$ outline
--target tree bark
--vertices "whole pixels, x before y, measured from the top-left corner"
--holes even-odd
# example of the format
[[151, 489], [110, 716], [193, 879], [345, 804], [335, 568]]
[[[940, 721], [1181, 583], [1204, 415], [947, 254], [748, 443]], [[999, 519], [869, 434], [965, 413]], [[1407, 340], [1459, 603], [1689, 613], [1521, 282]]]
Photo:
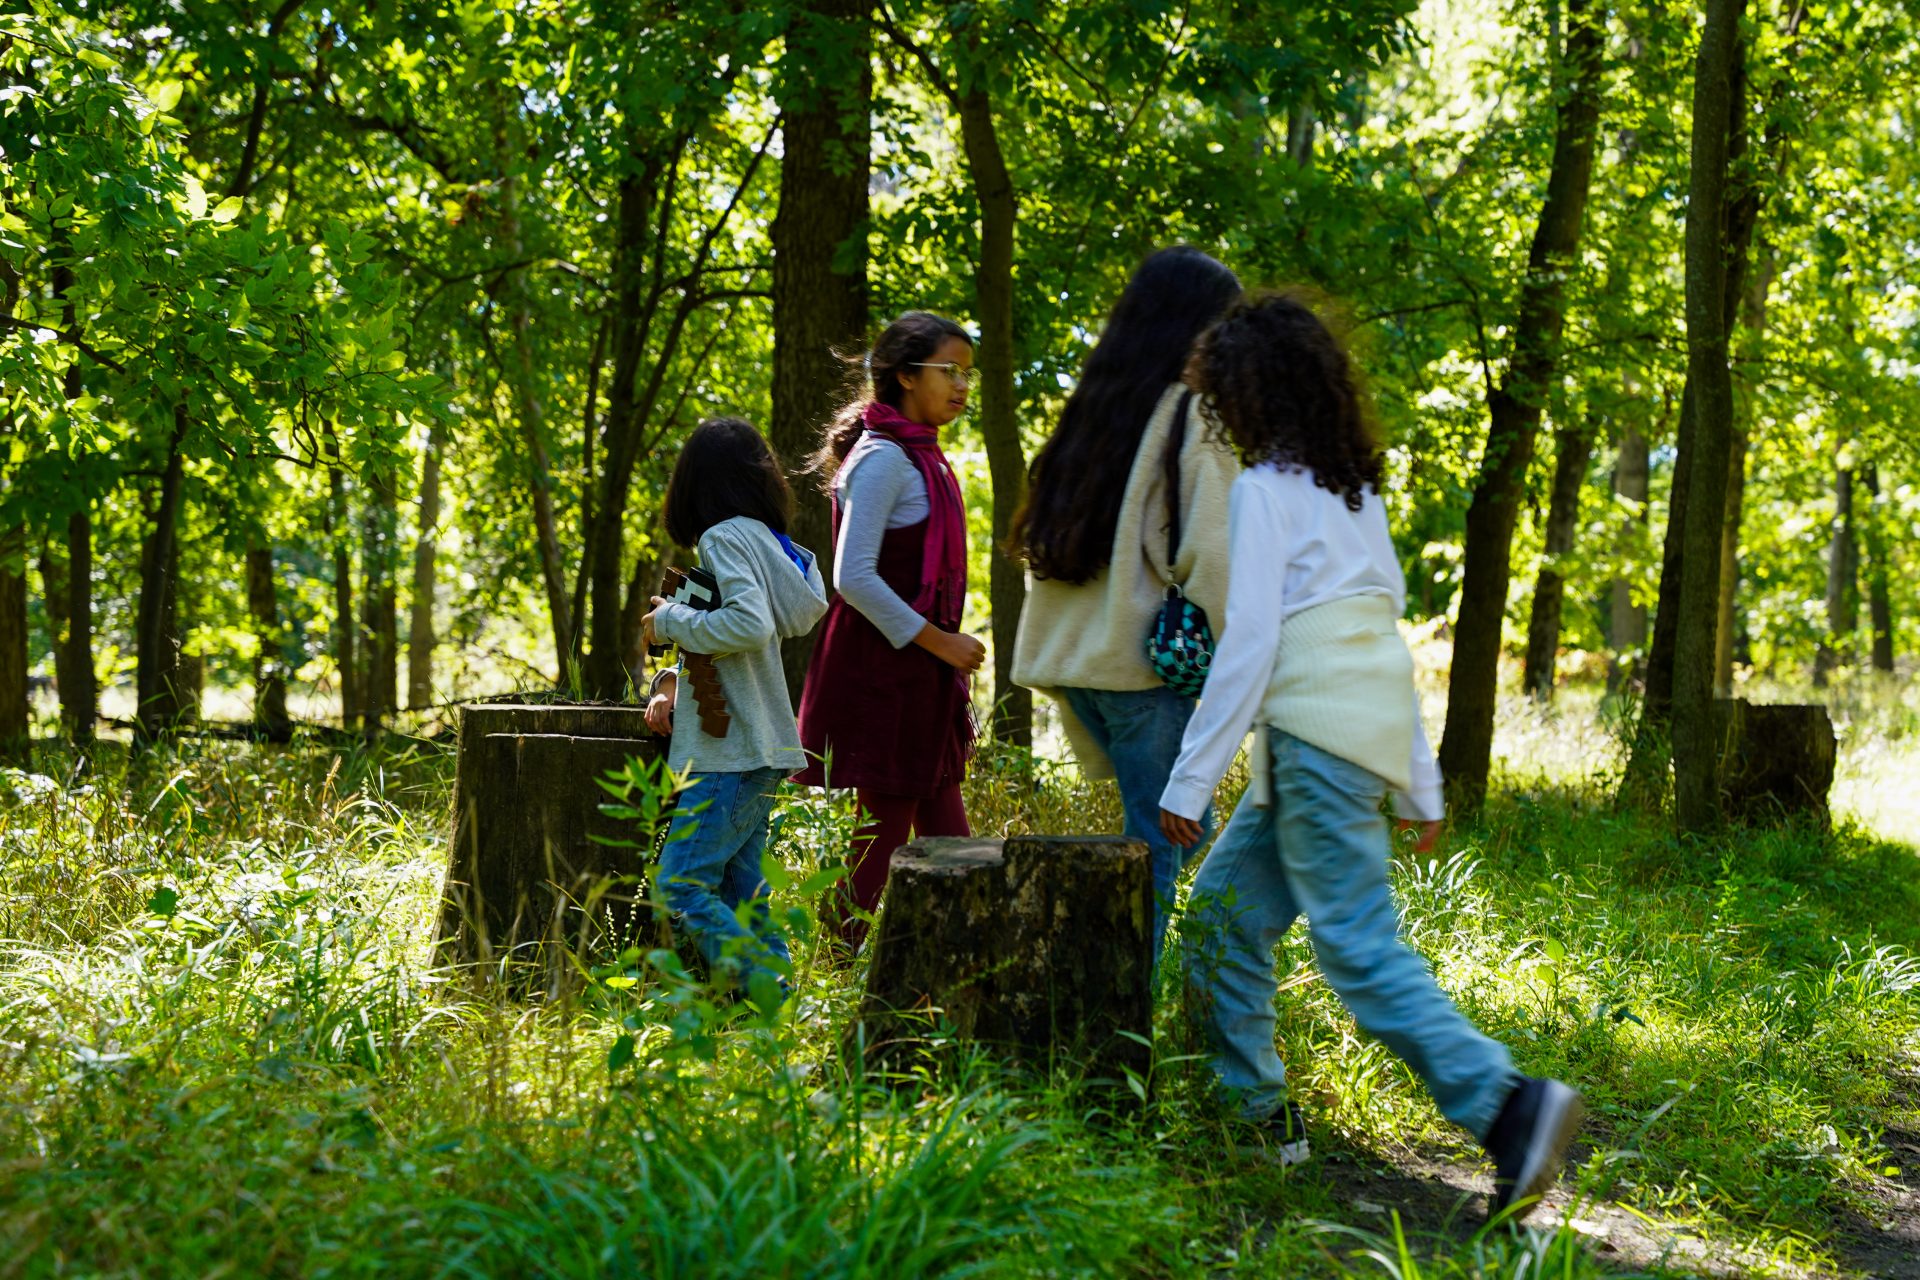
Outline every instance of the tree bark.
[[1848, 446], [1842, 446], [1842, 463], [1836, 467], [1834, 488], [1835, 512], [1831, 525], [1825, 603], [1828, 635], [1817, 650], [1814, 676], [1816, 684], [1824, 684], [1832, 670], [1851, 661], [1859, 610], [1859, 561], [1855, 522], [1853, 469], [1844, 462]]
[[1695, 71], [1686, 252], [1686, 309], [1688, 340], [1688, 380], [1694, 391], [1694, 458], [1685, 513], [1672, 679], [1676, 820], [1682, 833], [1703, 833], [1717, 826], [1721, 817], [1712, 693], [1718, 586], [1733, 411], [1729, 356], [1727, 200], [1731, 137], [1743, 99], [1738, 27], [1745, 0], [1709, 0]]
[[175, 406], [173, 431], [168, 443], [153, 527], [146, 537], [142, 552], [141, 585], [136, 622], [136, 740], [143, 743], [160, 739], [172, 729], [181, 709], [179, 694], [180, 659], [177, 620], [177, 532], [184, 477], [183, 443], [188, 420], [184, 406]]
[[414, 553], [408, 646], [408, 706], [417, 709], [429, 706], [433, 699], [435, 571], [440, 500], [440, 476], [443, 441], [442, 429], [436, 425], [430, 432], [422, 464], [418, 516], [418, 536]]
[[[770, 444], [791, 469], [812, 454], [823, 425], [832, 414], [846, 368], [840, 354], [858, 350], [867, 329], [866, 247], [872, 82], [867, 18], [871, 0], [813, 0], [797, 8], [781, 69], [791, 78], [784, 114], [779, 207], [771, 228], [774, 348], [771, 393]], [[792, 538], [818, 555], [824, 581], [833, 583], [833, 558], [830, 503], [810, 477], [796, 480]], [[797, 708], [816, 635], [812, 632], [782, 645], [789, 695]]]
[[[1643, 667], [1648, 618], [1647, 606], [1634, 600], [1631, 585], [1626, 579], [1615, 579], [1611, 587], [1611, 615], [1610, 640], [1613, 656], [1609, 671], [1609, 688], [1615, 692], [1636, 676], [1635, 668]], [[1625, 431], [1620, 444], [1614, 479], [1614, 493], [1638, 504], [1640, 524], [1646, 525], [1650, 466], [1647, 438], [1631, 425]]]
[[351, 730], [362, 713], [359, 666], [356, 657], [358, 623], [355, 615], [351, 552], [348, 535], [348, 502], [336, 444], [329, 480], [329, 503], [326, 527], [332, 541], [334, 613], [334, 652], [340, 688], [342, 728]]
[[257, 646], [254, 664], [254, 696], [253, 723], [256, 731], [268, 741], [285, 742], [291, 739], [292, 726], [287, 704], [287, 682], [284, 639], [277, 616], [277, 588], [272, 547], [263, 545], [247, 549], [245, 565], [249, 612]]
[[1557, 565], [1572, 549], [1577, 528], [1581, 492], [1592, 453], [1592, 433], [1587, 424], [1583, 423], [1556, 430], [1556, 462], [1545, 535], [1544, 564], [1538, 575], [1529, 620], [1528, 642], [1523, 670], [1523, 688], [1538, 701], [1551, 701], [1555, 686], [1555, 665], [1561, 637], [1566, 578]]
[[963, 140], [972, 182], [981, 213], [981, 254], [975, 277], [976, 313], [982, 331], [978, 359], [982, 372], [980, 424], [988, 460], [993, 500], [989, 595], [994, 668], [994, 735], [1017, 746], [1031, 743], [1032, 694], [1014, 683], [1011, 675], [1016, 636], [1025, 593], [1024, 569], [1006, 554], [1012, 516], [1023, 502], [1027, 466], [1018, 428], [1015, 377], [1014, 237], [1017, 214], [1016, 198], [997, 133], [992, 101], [985, 89], [976, 87], [959, 96]]
[[1735, 609], [1739, 576], [1739, 541], [1744, 512], [1745, 471], [1749, 440], [1745, 429], [1737, 425], [1732, 429], [1729, 447], [1724, 514], [1720, 543], [1713, 673], [1714, 697], [1731, 698], [1736, 628]]
[[25, 765], [30, 761], [30, 724], [27, 680], [28, 666], [28, 628], [26, 583], [25, 530], [19, 525], [0, 533], [0, 761]]
[[1894, 644], [1890, 584], [1891, 569], [1886, 534], [1884, 500], [1881, 496], [1876, 466], [1868, 465], [1862, 471], [1862, 484], [1869, 500], [1863, 531], [1868, 555], [1868, 598], [1871, 635], [1871, 665], [1875, 670], [1891, 673], [1894, 669]]
[[391, 475], [375, 473], [369, 475], [366, 487], [368, 498], [362, 509], [362, 638], [365, 645], [362, 692], [362, 731], [371, 738], [383, 730], [385, 719], [398, 707], [397, 540], [397, 499]]
[[1568, 0], [1568, 41], [1559, 81], [1567, 87], [1560, 108], [1548, 185], [1521, 285], [1512, 356], [1505, 382], [1489, 396], [1489, 431], [1466, 520], [1463, 575], [1440, 763], [1457, 809], [1477, 813], [1484, 798], [1489, 773], [1500, 650], [1511, 571], [1511, 543], [1543, 406], [1558, 370], [1559, 342], [1565, 319], [1564, 281], [1577, 253], [1590, 185], [1602, 87], [1603, 17], [1588, 0]]

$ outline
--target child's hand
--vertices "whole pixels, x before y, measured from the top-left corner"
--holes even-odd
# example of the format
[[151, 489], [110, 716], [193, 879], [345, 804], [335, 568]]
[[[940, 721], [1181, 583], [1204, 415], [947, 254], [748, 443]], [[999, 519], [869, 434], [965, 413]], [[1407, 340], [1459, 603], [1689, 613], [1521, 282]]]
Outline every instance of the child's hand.
[[1201, 825], [1195, 820], [1183, 817], [1163, 808], [1160, 811], [1160, 826], [1163, 836], [1176, 847], [1189, 848], [1198, 844], [1202, 835]]
[[978, 638], [962, 633], [947, 633], [941, 649], [935, 652], [941, 659], [957, 669], [967, 672], [977, 671], [984, 663], [986, 652], [984, 644]]
[[641, 618], [641, 641], [643, 649], [651, 649], [659, 646], [654, 627], [654, 618], [659, 609], [670, 601], [660, 596], [650, 597], [652, 609]]
[[1429, 853], [1434, 849], [1442, 824], [1439, 820], [1418, 822], [1399, 819], [1396, 824], [1400, 833], [1405, 834], [1411, 833], [1416, 836], [1411, 845], [1413, 851], [1419, 853]]
[[664, 738], [674, 730], [674, 681], [670, 678], [662, 687], [662, 693], [657, 693], [647, 700], [647, 726]]

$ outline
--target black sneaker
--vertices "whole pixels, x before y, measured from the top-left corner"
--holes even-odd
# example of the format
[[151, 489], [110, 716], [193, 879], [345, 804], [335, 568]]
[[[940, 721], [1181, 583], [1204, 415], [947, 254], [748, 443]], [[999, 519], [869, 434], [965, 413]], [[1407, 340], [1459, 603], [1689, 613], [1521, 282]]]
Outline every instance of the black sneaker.
[[1298, 1106], [1287, 1100], [1272, 1116], [1260, 1121], [1245, 1121], [1238, 1125], [1233, 1146], [1235, 1154], [1243, 1157], [1266, 1159], [1285, 1167], [1304, 1163], [1311, 1155], [1304, 1115]]
[[1483, 1144], [1496, 1163], [1496, 1179], [1489, 1217], [1497, 1217], [1511, 1206], [1519, 1204], [1509, 1219], [1516, 1222], [1528, 1215], [1557, 1178], [1563, 1163], [1567, 1147], [1585, 1112], [1580, 1094], [1558, 1080], [1523, 1078], [1517, 1087], [1510, 1093]]

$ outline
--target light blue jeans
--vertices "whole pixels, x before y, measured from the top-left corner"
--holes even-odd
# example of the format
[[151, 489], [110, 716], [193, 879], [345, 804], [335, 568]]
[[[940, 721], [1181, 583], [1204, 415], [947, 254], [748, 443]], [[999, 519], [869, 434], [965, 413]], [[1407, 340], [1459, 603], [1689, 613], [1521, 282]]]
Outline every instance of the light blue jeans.
[[1144, 841], [1151, 851], [1154, 886], [1154, 954], [1157, 958], [1163, 946], [1179, 877], [1212, 830], [1213, 813], [1210, 805], [1201, 818], [1202, 838], [1191, 850], [1173, 845], [1162, 836], [1159, 824], [1160, 800], [1180, 752], [1182, 735], [1197, 703], [1162, 686], [1140, 691], [1114, 691], [1072, 688], [1058, 691], [1074, 716], [1078, 718], [1113, 764], [1123, 806], [1123, 835]]
[[772, 768], [743, 772], [695, 773], [690, 787], [678, 796], [661, 859], [658, 878], [665, 898], [680, 924], [693, 936], [714, 977], [729, 976], [745, 991], [757, 971], [771, 973], [784, 997], [790, 964], [788, 944], [768, 912], [768, 887], [761, 869], [776, 791], [789, 770]]
[[1186, 978], [1215, 1049], [1214, 1071], [1249, 1119], [1273, 1115], [1286, 1097], [1285, 1070], [1275, 1051], [1275, 947], [1302, 911], [1309, 917], [1309, 937], [1323, 975], [1361, 1027], [1406, 1061], [1426, 1084], [1443, 1115], [1483, 1139], [1517, 1079], [1507, 1048], [1477, 1030], [1437, 985], [1423, 959], [1398, 938], [1398, 913], [1388, 885], [1389, 834], [1381, 809], [1385, 783], [1364, 768], [1272, 729], [1272, 804], [1260, 810], [1249, 799], [1239, 806], [1196, 876], [1188, 914], [1201, 924], [1188, 941]]

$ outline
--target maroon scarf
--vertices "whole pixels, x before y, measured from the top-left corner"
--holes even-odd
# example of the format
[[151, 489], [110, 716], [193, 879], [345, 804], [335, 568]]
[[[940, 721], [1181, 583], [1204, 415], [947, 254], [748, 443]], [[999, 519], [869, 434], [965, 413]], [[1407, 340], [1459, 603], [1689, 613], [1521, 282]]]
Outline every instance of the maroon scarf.
[[962, 616], [966, 587], [966, 533], [964, 505], [957, 477], [940, 446], [936, 428], [909, 420], [896, 408], [875, 400], [866, 406], [862, 418], [867, 430], [902, 447], [926, 484], [930, 510], [919, 593], [910, 603], [916, 611], [940, 625], [957, 626]]

